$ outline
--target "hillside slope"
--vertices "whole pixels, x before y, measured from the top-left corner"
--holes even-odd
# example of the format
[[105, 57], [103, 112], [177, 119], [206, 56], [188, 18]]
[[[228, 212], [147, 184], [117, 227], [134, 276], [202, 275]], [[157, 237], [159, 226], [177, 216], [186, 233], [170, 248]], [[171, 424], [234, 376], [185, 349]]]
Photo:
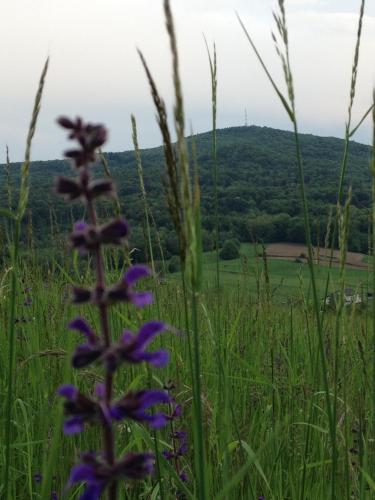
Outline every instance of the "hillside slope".
[[[250, 126], [222, 129], [218, 131], [220, 229], [222, 240], [234, 236], [243, 241], [250, 241], [255, 238], [265, 241], [283, 241], [304, 242], [304, 237], [293, 133], [265, 127]], [[329, 206], [335, 205], [339, 174], [339, 169], [344, 143], [340, 139], [301, 134], [301, 144], [305, 167], [305, 178], [312, 217], [313, 237], [323, 242]], [[45, 245], [50, 237], [50, 208], [54, 209], [53, 218], [60, 230], [67, 231], [70, 227], [72, 218], [82, 217], [82, 209], [78, 204], [71, 209], [53, 195], [53, 180], [55, 176], [72, 172], [70, 166], [62, 160], [31, 162], [31, 174], [30, 206], [32, 213], [34, 235], [39, 243]], [[368, 238], [368, 219], [371, 196], [369, 165], [370, 147], [351, 141], [349, 164], [346, 187], [351, 183], [353, 191], [352, 199], [350, 249], [366, 253]], [[133, 226], [133, 245], [142, 246], [142, 225], [143, 215], [134, 155], [132, 151], [118, 153], [106, 153], [112, 174], [116, 181], [123, 211]], [[167, 254], [176, 253], [176, 244], [165, 203], [162, 182], [164, 167], [162, 147], [142, 150], [145, 182], [149, 202]], [[201, 175], [203, 218], [205, 248], [209, 249], [214, 222], [213, 167], [211, 156], [211, 132], [196, 135], [198, 158]], [[0, 170], [1, 194], [0, 206], [6, 206], [6, 186], [4, 168]], [[18, 169], [16, 163], [12, 167], [12, 185], [18, 186]], [[98, 166], [97, 170], [102, 176], [102, 167]]]

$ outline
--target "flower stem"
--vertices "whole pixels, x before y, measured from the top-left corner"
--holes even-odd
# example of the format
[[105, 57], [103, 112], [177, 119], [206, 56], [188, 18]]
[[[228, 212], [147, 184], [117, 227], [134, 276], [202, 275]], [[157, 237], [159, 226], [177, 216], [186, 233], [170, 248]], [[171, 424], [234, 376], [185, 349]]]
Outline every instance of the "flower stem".
[[[105, 459], [109, 466], [114, 465], [115, 460], [113, 428], [110, 422], [103, 420], [103, 442]], [[102, 251], [99, 243], [95, 251], [96, 269], [96, 287], [97, 291], [104, 291], [105, 287], [105, 274]], [[111, 339], [109, 326], [107, 304], [99, 304], [99, 315], [100, 319], [102, 336], [106, 347], [110, 347], [111, 343]], [[113, 375], [107, 370], [105, 377], [105, 390], [104, 397], [105, 405], [109, 408], [112, 397]], [[91, 198], [86, 196], [89, 217], [93, 226], [97, 227], [97, 216], [95, 206]], [[115, 481], [110, 485], [108, 492], [108, 500], [114, 500], [117, 498], [117, 485]], [[83, 175], [89, 177], [89, 171], [87, 166], [83, 171]]]

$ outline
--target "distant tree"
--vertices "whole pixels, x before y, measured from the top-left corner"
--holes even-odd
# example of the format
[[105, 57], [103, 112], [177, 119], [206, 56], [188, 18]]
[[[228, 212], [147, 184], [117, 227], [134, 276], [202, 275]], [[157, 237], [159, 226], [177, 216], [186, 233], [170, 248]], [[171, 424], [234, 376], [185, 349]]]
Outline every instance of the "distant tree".
[[180, 263], [180, 259], [177, 255], [173, 255], [169, 261], [168, 266], [168, 271], [172, 273], [180, 271], [181, 267]]
[[221, 250], [219, 255], [222, 260], [228, 260], [235, 259], [239, 257], [239, 244], [238, 240], [232, 239], [230, 240], [226, 240]]

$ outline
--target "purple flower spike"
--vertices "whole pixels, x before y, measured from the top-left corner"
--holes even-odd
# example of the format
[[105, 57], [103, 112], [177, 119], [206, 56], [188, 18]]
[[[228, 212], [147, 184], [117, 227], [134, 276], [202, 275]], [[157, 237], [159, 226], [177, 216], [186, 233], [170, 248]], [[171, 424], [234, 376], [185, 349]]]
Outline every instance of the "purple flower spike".
[[170, 398], [166, 392], [154, 390], [152, 391], [146, 391], [130, 392], [112, 406], [110, 413], [111, 417], [116, 420], [120, 420], [127, 418], [142, 422], [147, 422], [152, 428], [159, 428], [165, 425], [168, 420], [168, 416], [163, 413], [158, 413], [150, 414], [145, 411], [155, 404], [165, 404], [170, 402]]
[[[96, 276], [95, 283], [87, 286], [74, 286], [72, 302], [79, 305], [90, 303], [98, 309], [100, 326], [93, 330], [88, 322], [79, 316], [69, 323], [69, 328], [81, 334], [85, 338], [72, 355], [73, 368], [82, 368], [96, 361], [103, 367], [103, 379], [95, 388], [92, 398], [85, 396], [73, 385], [62, 385], [57, 392], [64, 398], [64, 432], [69, 435], [81, 432], [87, 424], [96, 424], [103, 436], [103, 446], [99, 453], [84, 453], [80, 463], [71, 469], [69, 486], [80, 482], [85, 483], [80, 500], [98, 500], [104, 496], [106, 489], [110, 489], [110, 498], [118, 497], [117, 481], [127, 479], [142, 479], [153, 472], [154, 457], [151, 453], [129, 454], [118, 460], [116, 453], [118, 447], [116, 442], [115, 421], [126, 418], [145, 423], [156, 429], [171, 421], [172, 400], [167, 391], [144, 390], [122, 393], [117, 401], [113, 401], [114, 385], [114, 372], [123, 363], [136, 364], [147, 362], [156, 367], [164, 367], [168, 362], [169, 356], [166, 350], [146, 351], [154, 337], [167, 329], [164, 323], [157, 321], [150, 321], [144, 324], [137, 333], [125, 331], [117, 342], [113, 342], [109, 309], [112, 304], [123, 302], [142, 308], [152, 303], [153, 297], [150, 291], [136, 291], [136, 285], [140, 279], [149, 277], [151, 273], [148, 267], [140, 265], [131, 266], [120, 281], [113, 285], [108, 285], [103, 250], [103, 245], [121, 245], [129, 233], [128, 223], [119, 217], [100, 226], [95, 198], [115, 196], [115, 187], [111, 179], [93, 179], [89, 165], [96, 161], [96, 152], [107, 140], [107, 130], [103, 125], [84, 122], [81, 118], [72, 119], [60, 116], [58, 123], [68, 131], [68, 137], [77, 143], [65, 153], [65, 157], [71, 160], [77, 169], [76, 179], [61, 177], [56, 181], [56, 191], [69, 201], [80, 199], [85, 205], [86, 222], [82, 220], [75, 223], [70, 238], [72, 247], [82, 254], [92, 253], [93, 268]], [[149, 411], [156, 404], [168, 404], [168, 413]], [[181, 449], [182, 438], [175, 437]]]
[[[169, 450], [162, 451], [163, 455], [166, 459], [170, 461], [177, 458], [187, 454], [188, 450], [188, 437], [186, 431], [176, 431], [172, 434], [172, 438], [175, 443], [176, 449], [175, 453]], [[176, 446], [177, 444], [178, 442], [178, 446]]]

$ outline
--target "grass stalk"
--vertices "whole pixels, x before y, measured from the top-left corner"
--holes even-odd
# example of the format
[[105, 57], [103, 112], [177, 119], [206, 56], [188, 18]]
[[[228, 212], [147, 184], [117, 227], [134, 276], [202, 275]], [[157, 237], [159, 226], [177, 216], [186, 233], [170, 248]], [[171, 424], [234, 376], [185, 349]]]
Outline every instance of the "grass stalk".
[[10, 494], [9, 485], [10, 461], [10, 450], [12, 442], [12, 427], [11, 429], [12, 413], [13, 388], [15, 373], [14, 374], [15, 351], [15, 319], [18, 272], [18, 260], [21, 231], [21, 223], [27, 206], [29, 191], [29, 171], [32, 141], [35, 133], [48, 66], [49, 59], [47, 59], [43, 68], [39, 82], [37, 93], [35, 99], [27, 137], [24, 161], [21, 167], [21, 181], [17, 212], [14, 218], [14, 227], [13, 240], [10, 252], [10, 257], [12, 265], [10, 291], [10, 299], [8, 333], [8, 368], [6, 380], [5, 434], [5, 454], [4, 477], [4, 498], [8, 500]]

